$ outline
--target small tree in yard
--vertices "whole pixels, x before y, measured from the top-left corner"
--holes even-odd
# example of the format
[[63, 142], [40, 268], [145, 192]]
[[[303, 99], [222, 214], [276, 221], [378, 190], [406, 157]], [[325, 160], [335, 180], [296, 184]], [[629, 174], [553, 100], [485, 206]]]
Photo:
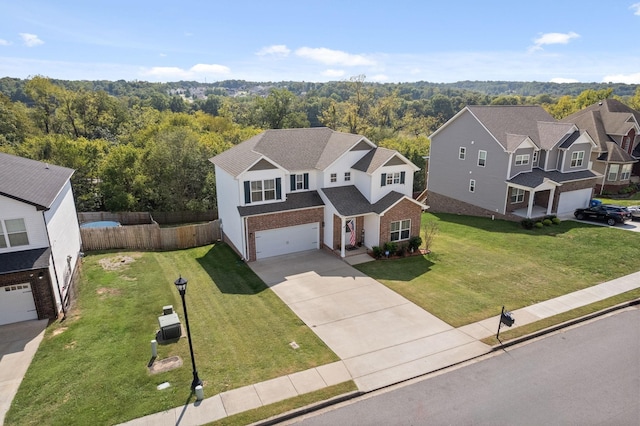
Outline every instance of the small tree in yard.
[[430, 247], [433, 241], [439, 230], [438, 224], [434, 221], [423, 221], [421, 224], [421, 233], [423, 237], [423, 241], [425, 250], [430, 251]]

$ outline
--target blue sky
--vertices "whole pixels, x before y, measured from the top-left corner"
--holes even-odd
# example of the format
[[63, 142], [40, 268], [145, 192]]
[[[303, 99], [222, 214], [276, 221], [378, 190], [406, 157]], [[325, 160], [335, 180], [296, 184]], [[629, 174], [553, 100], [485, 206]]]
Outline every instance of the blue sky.
[[236, 79], [256, 81], [336, 81], [364, 74], [367, 81], [388, 82], [486, 80], [578, 82], [616, 82], [640, 84], [640, 0], [605, 0], [461, 1], [397, 0], [383, 1], [315, 0], [210, 1], [84, 0], [0, 0], [0, 76], [24, 78], [37, 75], [60, 79], [76, 80], [213, 81]]

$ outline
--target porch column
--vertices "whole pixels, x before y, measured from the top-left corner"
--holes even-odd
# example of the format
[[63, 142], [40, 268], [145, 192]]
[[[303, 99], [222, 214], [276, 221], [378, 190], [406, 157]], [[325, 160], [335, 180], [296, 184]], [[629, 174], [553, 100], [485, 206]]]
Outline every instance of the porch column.
[[554, 202], [554, 197], [556, 188], [554, 185], [550, 190], [549, 201], [547, 206], [547, 210], [546, 214], [549, 215], [551, 214]]
[[531, 218], [532, 214], [532, 209], [534, 204], [535, 192], [536, 191], [532, 190], [527, 192], [529, 192], [528, 208], [527, 213], [527, 218]]
[[346, 257], [345, 250], [345, 225], [346, 227], [345, 218], [341, 216], [340, 242], [341, 241], [340, 245], [341, 255], [342, 258]]

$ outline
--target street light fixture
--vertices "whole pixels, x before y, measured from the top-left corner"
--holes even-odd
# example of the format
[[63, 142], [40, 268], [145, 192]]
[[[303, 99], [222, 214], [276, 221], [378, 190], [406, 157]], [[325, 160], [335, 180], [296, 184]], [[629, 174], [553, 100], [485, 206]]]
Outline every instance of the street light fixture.
[[184, 314], [191, 357], [193, 370], [193, 380], [191, 385], [191, 389], [194, 390], [198, 386], [202, 386], [203, 382], [198, 376], [193, 350], [188, 317], [186, 304], [185, 299], [186, 288], [188, 281], [180, 276], [174, 283], [176, 286], [181, 296], [183, 305]]

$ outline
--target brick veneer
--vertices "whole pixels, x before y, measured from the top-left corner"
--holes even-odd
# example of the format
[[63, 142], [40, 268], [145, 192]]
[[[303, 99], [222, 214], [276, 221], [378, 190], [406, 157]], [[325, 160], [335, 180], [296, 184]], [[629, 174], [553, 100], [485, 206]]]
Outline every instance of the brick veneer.
[[411, 225], [410, 236], [420, 236], [420, 226], [422, 207], [419, 205], [405, 198], [387, 212], [381, 217], [380, 224], [379, 243], [381, 247], [386, 242], [390, 241], [390, 226], [391, 222], [409, 219], [411, 220]]
[[[255, 233], [259, 231], [268, 230], [317, 222], [322, 224], [324, 213], [324, 207], [290, 211], [249, 217], [247, 220], [247, 230], [249, 237], [248, 241], [249, 257], [248, 261], [252, 261], [256, 260], [256, 256]], [[323, 247], [323, 231], [321, 228], [319, 232], [320, 242], [320, 247]]]
[[[0, 291], [4, 291], [3, 287], [11, 285], [26, 283], [30, 283], [33, 294], [38, 319], [44, 319], [55, 320], [57, 316], [55, 300], [50, 282], [48, 269], [34, 270], [7, 274], [0, 276]], [[44, 277], [41, 279], [38, 278], [40, 273]]]

